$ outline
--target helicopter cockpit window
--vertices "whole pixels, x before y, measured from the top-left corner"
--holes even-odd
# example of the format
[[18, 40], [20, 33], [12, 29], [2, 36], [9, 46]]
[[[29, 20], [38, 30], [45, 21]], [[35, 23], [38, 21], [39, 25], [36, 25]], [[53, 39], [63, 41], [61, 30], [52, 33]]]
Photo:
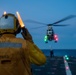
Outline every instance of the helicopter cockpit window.
[[48, 26], [48, 30], [52, 30], [52, 27], [50, 26]]
[[14, 29], [14, 17], [10, 16], [7, 17], [9, 18], [5, 18], [5, 16], [4, 16], [0, 18], [0, 29]]

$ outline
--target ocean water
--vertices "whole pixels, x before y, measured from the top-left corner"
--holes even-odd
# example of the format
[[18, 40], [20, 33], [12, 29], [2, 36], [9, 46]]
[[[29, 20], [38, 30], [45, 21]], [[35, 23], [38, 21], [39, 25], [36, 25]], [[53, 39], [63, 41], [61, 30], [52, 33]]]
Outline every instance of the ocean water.
[[[55, 57], [56, 56], [66, 56], [64, 55], [72, 56], [76, 57], [76, 49], [53, 49]], [[42, 51], [46, 56], [50, 56], [50, 49], [42, 49]]]

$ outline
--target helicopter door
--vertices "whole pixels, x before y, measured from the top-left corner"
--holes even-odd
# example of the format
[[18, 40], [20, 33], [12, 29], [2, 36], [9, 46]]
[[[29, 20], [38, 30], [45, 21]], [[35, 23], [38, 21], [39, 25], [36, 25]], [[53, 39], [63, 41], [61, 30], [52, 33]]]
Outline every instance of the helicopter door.
[[52, 31], [49, 31], [48, 29], [47, 34], [47, 35], [51, 36], [52, 35]]
[[49, 31], [47, 31], [48, 40], [52, 40], [52, 31], [47, 30]]

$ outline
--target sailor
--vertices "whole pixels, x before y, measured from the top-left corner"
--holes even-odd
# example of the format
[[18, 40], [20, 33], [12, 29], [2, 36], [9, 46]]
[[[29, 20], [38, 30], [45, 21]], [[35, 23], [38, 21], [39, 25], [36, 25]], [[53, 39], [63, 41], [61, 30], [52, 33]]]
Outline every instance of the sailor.
[[50, 51], [50, 56], [53, 57], [54, 57], [54, 50], [53, 52], [52, 47]]
[[16, 35], [21, 32], [21, 28], [19, 24], [18, 20], [15, 16], [14, 14], [9, 13], [4, 15], [0, 18], [0, 75], [32, 75], [31, 70], [31, 63], [38, 65], [42, 65], [46, 62], [46, 58], [44, 54], [42, 52], [34, 43], [30, 34], [26, 28], [26, 35], [27, 33], [26, 40], [22, 39], [24, 38], [17, 38]]
[[51, 52], [51, 57], [54, 57], [54, 53], [52, 49]]

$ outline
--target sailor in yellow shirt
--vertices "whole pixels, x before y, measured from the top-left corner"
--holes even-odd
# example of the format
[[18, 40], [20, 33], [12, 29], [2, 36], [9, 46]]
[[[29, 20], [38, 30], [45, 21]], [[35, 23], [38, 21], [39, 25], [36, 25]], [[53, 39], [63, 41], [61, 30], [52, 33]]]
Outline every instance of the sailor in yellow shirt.
[[16, 38], [16, 35], [21, 32], [21, 28], [20, 28], [18, 20], [15, 16], [16, 15], [14, 15], [10, 13], [9, 13], [5, 15], [3, 15], [0, 19], [0, 75], [32, 75], [31, 70], [31, 63], [38, 65], [42, 65], [45, 64], [46, 60], [46, 58], [44, 54], [42, 52], [34, 43], [30, 34], [26, 28], [25, 27], [26, 31], [26, 34], [27, 32], [26, 38], [25, 40], [21, 38]]

